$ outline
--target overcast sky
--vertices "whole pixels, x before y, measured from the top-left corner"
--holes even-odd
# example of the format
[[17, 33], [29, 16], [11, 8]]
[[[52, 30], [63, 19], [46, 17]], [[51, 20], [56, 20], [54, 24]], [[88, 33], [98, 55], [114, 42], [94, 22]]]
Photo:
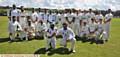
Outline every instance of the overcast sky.
[[62, 8], [60, 9], [65, 8], [75, 8], [80, 9], [78, 8], [83, 9], [90, 9], [88, 8], [96, 9], [105, 10], [111, 8], [109, 9], [116, 10], [120, 10], [120, 0], [0, 0], [0, 6], [9, 6], [7, 5], [12, 6], [12, 4], [16, 4], [19, 8], [19, 6], [30, 7], [39, 8], [37, 7], [48, 8]]

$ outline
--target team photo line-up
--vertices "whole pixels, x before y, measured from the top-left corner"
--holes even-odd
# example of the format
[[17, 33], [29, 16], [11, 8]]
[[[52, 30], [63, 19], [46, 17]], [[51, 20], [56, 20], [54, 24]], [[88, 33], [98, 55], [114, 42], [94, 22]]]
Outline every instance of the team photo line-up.
[[39, 10], [35, 10], [34, 7], [31, 12], [29, 12], [25, 11], [23, 6], [19, 9], [16, 8], [16, 5], [13, 5], [12, 8], [8, 9], [7, 15], [9, 20], [8, 28], [9, 34], [10, 42], [14, 41], [16, 37], [20, 39], [21, 40], [29, 40], [31, 38], [44, 37], [44, 38], [46, 41], [46, 50], [48, 50], [50, 46], [54, 49], [56, 46], [56, 36], [61, 35], [62, 37], [61, 44], [64, 48], [65, 47], [68, 45], [66, 44], [68, 40], [70, 41], [71, 45], [70, 51], [75, 52], [75, 44], [76, 40], [75, 36], [77, 36], [81, 38], [85, 38], [86, 37], [87, 39], [94, 38], [96, 40], [100, 40], [98, 39], [105, 41], [103, 42], [108, 41], [110, 28], [110, 24], [111, 20], [113, 17], [112, 12], [111, 14], [111, 9], [108, 9], [107, 13], [104, 17], [99, 10], [95, 14], [92, 9], [89, 9], [89, 11], [83, 10], [85, 11], [77, 10], [64, 10], [64, 12], [60, 12], [56, 11], [52, 12], [53, 11], [44, 10], [42, 11], [39, 7]]

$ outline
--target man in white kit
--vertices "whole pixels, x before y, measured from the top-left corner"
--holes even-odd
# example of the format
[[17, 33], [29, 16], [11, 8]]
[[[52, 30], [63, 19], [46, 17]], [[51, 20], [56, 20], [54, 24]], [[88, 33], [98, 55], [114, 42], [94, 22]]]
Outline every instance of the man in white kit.
[[46, 23], [43, 22], [43, 20], [39, 20], [37, 23], [36, 32], [35, 30], [36, 36], [37, 37], [44, 37], [45, 39], [45, 32], [47, 29], [47, 27]]
[[67, 42], [68, 40], [72, 43], [71, 44], [70, 52], [75, 52], [75, 41], [76, 43], [75, 35], [72, 29], [70, 28], [69, 28], [67, 23], [63, 23], [63, 28], [59, 29], [57, 33], [57, 35], [62, 35], [63, 39], [62, 37], [61, 44], [62, 46], [67, 47]]
[[19, 10], [15, 7], [17, 6], [13, 4], [13, 6], [10, 12], [11, 20], [12, 22], [12, 17], [15, 16], [15, 19], [19, 22], [20, 10]]
[[13, 21], [11, 22], [10, 23], [10, 28], [9, 26], [10, 36], [10, 40], [13, 41], [15, 39], [16, 35], [17, 34], [22, 31], [22, 28], [18, 21], [15, 19], [17, 17], [15, 16], [12, 17]]
[[47, 36], [46, 41], [47, 39], [46, 44], [47, 44], [46, 47], [46, 51], [48, 51], [49, 47], [53, 49], [57, 48], [56, 47], [56, 35], [57, 29], [53, 23], [52, 25], [51, 23], [50, 28], [47, 29]]
[[108, 12], [105, 16], [105, 21], [104, 19], [105, 26], [105, 30], [107, 34], [106, 39], [106, 41], [108, 41], [109, 35], [110, 31], [109, 33], [110, 29], [110, 24], [111, 20], [113, 17], [112, 12], [111, 14], [111, 9], [108, 9]]

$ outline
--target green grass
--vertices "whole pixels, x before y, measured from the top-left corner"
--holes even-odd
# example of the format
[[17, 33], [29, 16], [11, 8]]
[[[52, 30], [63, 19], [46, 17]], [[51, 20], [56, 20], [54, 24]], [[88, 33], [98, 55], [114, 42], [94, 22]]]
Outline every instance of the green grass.
[[[45, 40], [34, 40], [28, 41], [16, 42], [10, 43], [6, 40], [5, 40], [8, 36], [7, 28], [8, 26], [8, 22], [7, 17], [5, 17], [1, 16], [0, 19], [0, 54], [33, 54], [37, 52], [40, 53], [41, 57], [50, 57], [48, 56], [55, 57], [120, 57], [120, 29], [119, 31], [120, 27], [120, 19], [118, 18], [116, 18], [112, 19], [111, 26], [110, 36], [110, 40], [107, 43], [103, 44], [90, 44], [90, 42], [88, 42], [82, 43], [81, 41], [77, 41], [76, 44], [76, 53], [64, 54], [60, 53], [61, 51], [61, 49], [56, 50], [58, 51], [53, 51], [54, 53], [50, 55], [47, 54], [43, 52], [44, 50], [45, 44]], [[57, 39], [57, 48], [59, 48], [60, 47], [59, 42], [60, 44], [60, 39]], [[70, 45], [70, 43], [67, 44]], [[3, 40], [5, 41], [2, 41]], [[41, 54], [42, 53], [44, 54]]]

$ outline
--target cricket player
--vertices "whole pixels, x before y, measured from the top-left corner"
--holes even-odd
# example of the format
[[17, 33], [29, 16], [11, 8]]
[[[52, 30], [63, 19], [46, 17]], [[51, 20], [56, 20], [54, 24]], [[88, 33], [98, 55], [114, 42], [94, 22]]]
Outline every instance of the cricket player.
[[[71, 14], [71, 17], [69, 18], [72, 18], [71, 25], [72, 28], [75, 33], [76, 37], [78, 35], [78, 31], [75, 31], [79, 29], [77, 27], [79, 26], [75, 26], [80, 22], [76, 23], [77, 19], [77, 17], [76, 19], [77, 15], [75, 11], [74, 10]], [[79, 21], [79, 20], [78, 19], [78, 21]]]
[[103, 15], [98, 11], [95, 16], [95, 20], [97, 24], [101, 18], [103, 21]]
[[49, 15], [49, 19], [48, 20], [50, 24], [56, 24], [56, 14], [51, 12], [50, 10]]
[[97, 29], [95, 33], [96, 34], [96, 38], [99, 39], [103, 40], [104, 43], [106, 39], [106, 35], [107, 36], [105, 29], [104, 31], [104, 25], [102, 19], [98, 20], [100, 21], [97, 25]]
[[93, 9], [89, 9], [89, 12], [87, 13], [89, 25], [91, 23], [91, 19], [95, 19], [95, 15], [92, 10]]
[[69, 28], [67, 23], [63, 23], [63, 28], [59, 29], [57, 33], [57, 35], [62, 35], [63, 39], [62, 37], [61, 44], [62, 46], [67, 47], [67, 42], [68, 40], [72, 43], [71, 44], [70, 52], [75, 52], [75, 41], [76, 43], [75, 35], [72, 29], [70, 28]]
[[38, 14], [35, 10], [33, 7], [31, 17], [32, 18], [32, 22], [35, 23], [37, 20], [38, 22]]
[[9, 6], [7, 6], [8, 10], [7, 8], [7, 16], [9, 21], [8, 22], [8, 28], [9, 34], [9, 38], [12, 38], [10, 37], [11, 33], [11, 27], [12, 23], [10, 14], [12, 14], [10, 12], [11, 10]]
[[38, 15], [38, 22], [40, 20], [44, 20], [44, 14], [45, 13], [41, 12], [41, 8], [39, 8]]
[[43, 20], [39, 20], [37, 24], [36, 31], [36, 36], [41, 37], [41, 36], [45, 38], [45, 31], [47, 30], [47, 26], [46, 23], [43, 22]]
[[49, 14], [47, 10], [48, 9], [44, 9], [43, 18], [44, 22], [49, 26], [48, 20], [49, 18]]
[[53, 23], [52, 25], [51, 23], [50, 28], [47, 29], [47, 40], [46, 38], [47, 42], [46, 50], [47, 52], [51, 44], [51, 48], [55, 49], [56, 47], [56, 35], [57, 29]]
[[66, 13], [62, 12], [60, 14], [61, 21], [62, 23], [66, 22], [65, 17], [66, 19]]
[[[96, 34], [95, 34], [97, 27], [97, 23], [96, 25], [95, 19], [91, 19], [91, 23], [89, 25], [89, 29], [88, 27], [89, 31], [89, 39], [90, 37], [95, 38], [96, 36]], [[101, 18], [101, 20], [102, 20], [102, 19]]]
[[65, 16], [66, 18], [67, 16], [66, 21], [67, 22], [68, 22], [69, 27], [73, 29], [74, 29], [73, 26], [73, 25], [75, 21], [75, 14], [70, 11], [66, 13]]
[[[29, 13], [26, 17], [27, 21], [26, 21], [24, 29], [23, 27], [23, 31], [22, 31], [20, 36], [22, 37], [20, 38], [25, 38], [25, 40], [29, 40], [30, 36], [30, 35], [34, 36], [34, 33], [31, 32], [33, 32], [35, 28], [34, 27], [36, 26], [32, 25], [31, 25], [31, 21], [32, 21], [30, 14]], [[31, 28], [29, 27], [31, 26]], [[31, 31], [30, 32], [30, 30], [31, 30]]]
[[9, 17], [9, 22], [8, 26], [9, 36], [10, 40], [13, 40], [12, 35], [12, 31], [13, 33], [12, 29], [13, 31], [12, 26], [13, 26], [12, 23], [11, 19]]
[[107, 34], [106, 39], [106, 41], [108, 41], [109, 35], [110, 31], [109, 33], [110, 29], [110, 24], [111, 20], [113, 17], [112, 12], [111, 14], [111, 9], [108, 9], [108, 14], [105, 15], [105, 21], [104, 19], [105, 26], [105, 30]]
[[[8, 10], [7, 8], [7, 15], [8, 19], [12, 18], [11, 17], [10, 15], [11, 13], [10, 12], [11, 10], [9, 6], [7, 6]], [[9, 20], [9, 21], [10, 21], [11, 20]]]
[[61, 14], [57, 12], [56, 18], [57, 20], [57, 24], [58, 22], [57, 27], [58, 29], [62, 27], [62, 25]]
[[24, 9], [21, 9], [20, 16], [20, 20], [19, 21], [21, 22], [19, 22], [23, 29], [25, 26], [25, 24], [27, 20], [26, 17], [26, 13]]
[[81, 21], [81, 12], [79, 11], [77, 11], [75, 16], [74, 29], [75, 35], [77, 35], [78, 37], [81, 27], [80, 23]]
[[13, 20], [12, 21], [13, 16], [17, 16], [15, 17], [18, 22], [19, 22], [20, 10], [17, 9], [15, 4], [14, 6], [13, 4], [13, 6], [10, 12], [11, 20], [12, 22]]
[[83, 25], [79, 34], [80, 37], [88, 37], [89, 33], [89, 28], [87, 24], [87, 22], [83, 22]]
[[12, 17], [13, 21], [8, 24], [10, 24], [9, 27], [10, 36], [10, 40], [13, 41], [15, 38], [17, 33], [18, 33], [22, 31], [22, 27], [21, 26], [17, 21], [15, 18], [17, 17], [15, 16]]
[[82, 23], [85, 22], [87, 22], [88, 25], [88, 19], [87, 12], [88, 11], [84, 10], [81, 17], [82, 21]]

